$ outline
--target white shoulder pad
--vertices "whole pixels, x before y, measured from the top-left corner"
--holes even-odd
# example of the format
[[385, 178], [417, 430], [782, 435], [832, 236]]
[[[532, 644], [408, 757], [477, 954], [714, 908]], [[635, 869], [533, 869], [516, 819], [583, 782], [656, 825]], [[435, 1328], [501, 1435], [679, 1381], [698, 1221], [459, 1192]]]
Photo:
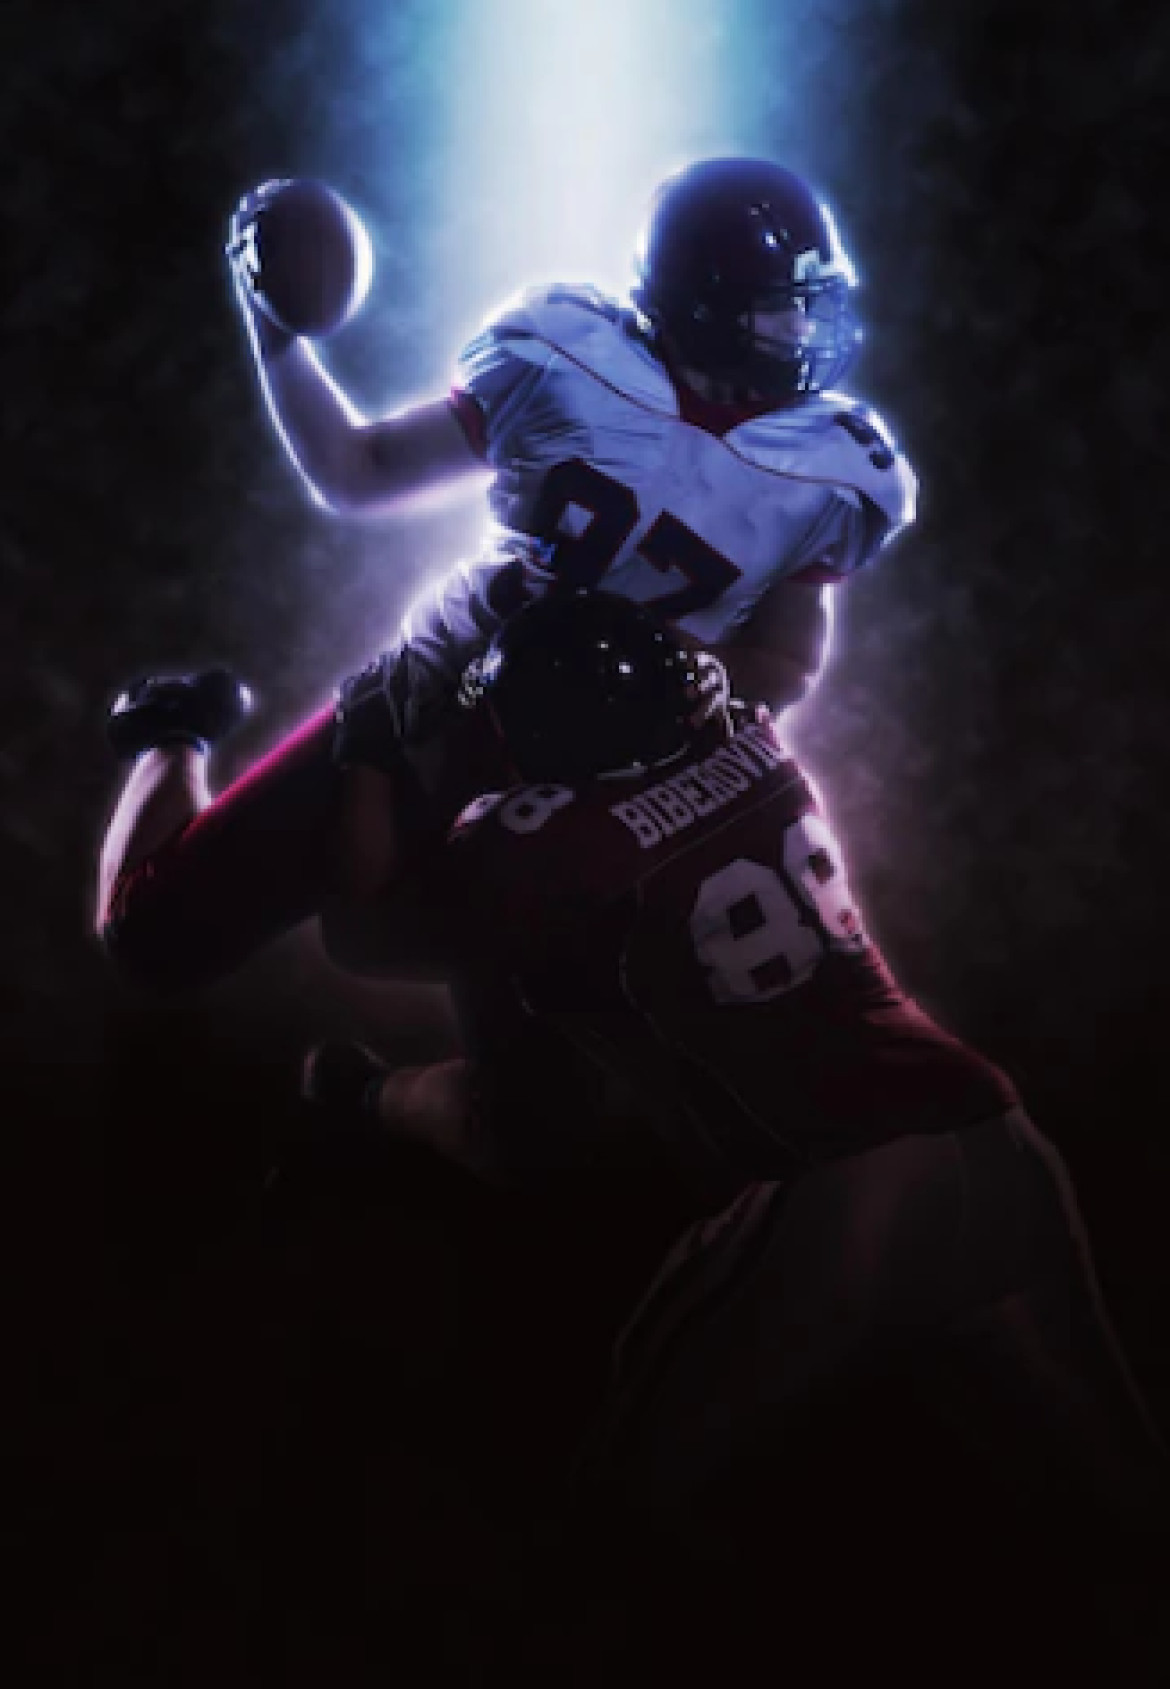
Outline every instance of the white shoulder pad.
[[885, 541], [914, 520], [918, 481], [882, 419], [867, 405], [845, 394], [828, 392], [790, 410], [768, 413], [741, 425], [727, 438], [736, 451], [760, 466], [781, 475], [834, 485], [864, 497], [881, 513], [887, 525]]
[[519, 312], [487, 324], [461, 351], [454, 370], [453, 387], [474, 400], [483, 418], [488, 462], [497, 468], [513, 427], [525, 417], [546, 369], [555, 355], [551, 346], [524, 328]]
[[462, 362], [474, 355], [482, 359], [490, 346], [496, 360], [505, 355], [544, 368], [556, 352], [575, 366], [638, 403], [668, 414], [677, 414], [677, 402], [668, 376], [641, 338], [632, 331], [633, 315], [615, 300], [587, 284], [549, 284], [531, 288], [493, 315], [464, 353]]
[[507, 304], [484, 324], [484, 328], [503, 335], [529, 335], [570, 352], [575, 345], [588, 340], [599, 324], [618, 327], [622, 316], [620, 304], [591, 285], [554, 283], [531, 287]]

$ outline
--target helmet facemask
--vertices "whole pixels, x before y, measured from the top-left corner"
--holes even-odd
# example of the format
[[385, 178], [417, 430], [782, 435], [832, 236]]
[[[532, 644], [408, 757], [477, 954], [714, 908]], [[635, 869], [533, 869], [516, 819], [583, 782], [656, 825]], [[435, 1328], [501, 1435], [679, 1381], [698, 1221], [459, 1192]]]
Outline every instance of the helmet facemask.
[[850, 306], [849, 285], [842, 278], [803, 283], [738, 302], [725, 298], [711, 304], [699, 299], [686, 322], [661, 322], [682, 360], [708, 377], [746, 396], [779, 403], [834, 387], [843, 378], [860, 344], [860, 328]]
[[860, 331], [849, 302], [857, 278], [837, 233], [831, 212], [799, 178], [767, 161], [730, 159], [703, 161], [678, 174], [659, 190], [637, 252], [638, 279], [630, 297], [650, 329], [662, 338], [667, 357], [730, 391], [727, 396], [782, 404], [824, 390], [841, 380], [860, 342]]

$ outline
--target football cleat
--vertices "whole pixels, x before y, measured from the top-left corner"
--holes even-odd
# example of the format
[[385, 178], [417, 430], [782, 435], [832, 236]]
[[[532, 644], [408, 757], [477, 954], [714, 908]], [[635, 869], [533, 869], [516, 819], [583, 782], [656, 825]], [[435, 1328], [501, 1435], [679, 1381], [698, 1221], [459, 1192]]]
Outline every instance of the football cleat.
[[187, 675], [170, 677], [152, 676], [135, 680], [110, 704], [106, 723], [108, 740], [119, 759], [131, 760], [148, 749], [183, 743], [204, 751], [223, 740], [251, 711], [253, 700], [250, 690], [226, 668], [217, 667]]
[[365, 1047], [355, 1042], [329, 1041], [313, 1047], [306, 1057], [302, 1072], [301, 1094], [304, 1101], [314, 1108], [339, 1119], [363, 1119], [370, 1121], [377, 1119], [379, 1093], [390, 1068]]

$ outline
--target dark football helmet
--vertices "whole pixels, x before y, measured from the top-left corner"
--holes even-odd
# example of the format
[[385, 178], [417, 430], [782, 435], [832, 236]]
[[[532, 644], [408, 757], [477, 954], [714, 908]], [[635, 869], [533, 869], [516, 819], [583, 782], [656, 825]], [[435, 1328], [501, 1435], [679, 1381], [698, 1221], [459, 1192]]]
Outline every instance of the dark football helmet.
[[[799, 177], [769, 161], [729, 158], [696, 162], [666, 181], [657, 191], [638, 248], [632, 302], [654, 330], [665, 331], [685, 364], [735, 388], [780, 403], [831, 387], [842, 378], [862, 338], [849, 304], [857, 278], [836, 231], [830, 210]], [[782, 333], [756, 319], [778, 313], [791, 316]]]
[[599, 776], [647, 769], [682, 754], [694, 742], [696, 713], [701, 707], [701, 678], [696, 661], [655, 617], [628, 600], [583, 589], [555, 590], [516, 613], [499, 630], [477, 667], [469, 695], [484, 698], [514, 763], [523, 780], [577, 783]]

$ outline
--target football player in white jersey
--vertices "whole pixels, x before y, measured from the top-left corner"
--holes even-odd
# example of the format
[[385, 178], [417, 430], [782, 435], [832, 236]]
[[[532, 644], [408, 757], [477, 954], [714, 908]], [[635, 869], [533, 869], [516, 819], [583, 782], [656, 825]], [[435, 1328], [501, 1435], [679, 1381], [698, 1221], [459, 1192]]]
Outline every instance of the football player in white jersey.
[[[340, 689], [337, 729], [328, 711], [309, 722], [246, 780], [210, 803], [199, 744], [208, 742], [200, 679], [132, 690], [115, 735], [128, 758], [145, 750], [119, 804], [106, 846], [100, 925], [120, 883], [161, 839], [179, 838], [199, 816], [198, 842], [168, 855], [201, 945], [213, 944], [217, 966], [317, 909], [340, 795], [336, 765], [386, 764], [390, 744], [401, 803], [421, 829], [443, 826], [492, 776], [465, 768], [450, 707], [464, 672], [510, 613], [552, 588], [600, 587], [650, 607], [703, 655], [713, 705], [730, 681], [737, 694], [779, 708], [801, 696], [821, 662], [827, 630], [825, 587], [862, 567], [913, 519], [915, 478], [878, 418], [838, 390], [860, 338], [850, 303], [856, 280], [827, 208], [800, 178], [770, 162], [730, 158], [694, 163], [658, 190], [638, 251], [636, 285], [623, 303], [584, 287], [539, 287], [491, 320], [463, 352], [453, 393], [368, 422], [331, 378], [312, 345], [282, 330], [262, 306], [263, 273], [239, 257], [263, 244], [246, 238], [272, 189], [247, 194], [234, 218], [228, 249], [265, 396], [280, 437], [316, 499], [338, 512], [384, 514], [459, 483], [481, 488], [486, 464], [493, 524], [481, 557], [456, 567], [406, 615], [396, 646]], [[279, 872], [256, 842], [283, 839]], [[159, 936], [181, 974], [185, 941]], [[179, 748], [156, 749], [158, 730], [169, 733]]]
[[[662, 185], [638, 249], [636, 284], [628, 301], [609, 300], [589, 287], [541, 286], [493, 318], [462, 353], [453, 394], [373, 422], [365, 420], [330, 378], [313, 347], [279, 329], [256, 300], [263, 276], [241, 267], [238, 290], [270, 411], [287, 450], [319, 502], [345, 513], [381, 513], [490, 469], [493, 532], [484, 557], [455, 571], [406, 617], [396, 658], [410, 669], [392, 689], [413, 731], [437, 693], [449, 688], [510, 608], [554, 584], [598, 586], [643, 603], [725, 659], [739, 693], [781, 705], [800, 695], [819, 662], [825, 634], [821, 588], [867, 563], [913, 516], [915, 479], [878, 418], [838, 390], [860, 338], [850, 305], [856, 277], [827, 208], [802, 180], [771, 162], [732, 158], [698, 162]], [[249, 249], [241, 235], [264, 208], [264, 188], [245, 198], [236, 216], [229, 251]]]

